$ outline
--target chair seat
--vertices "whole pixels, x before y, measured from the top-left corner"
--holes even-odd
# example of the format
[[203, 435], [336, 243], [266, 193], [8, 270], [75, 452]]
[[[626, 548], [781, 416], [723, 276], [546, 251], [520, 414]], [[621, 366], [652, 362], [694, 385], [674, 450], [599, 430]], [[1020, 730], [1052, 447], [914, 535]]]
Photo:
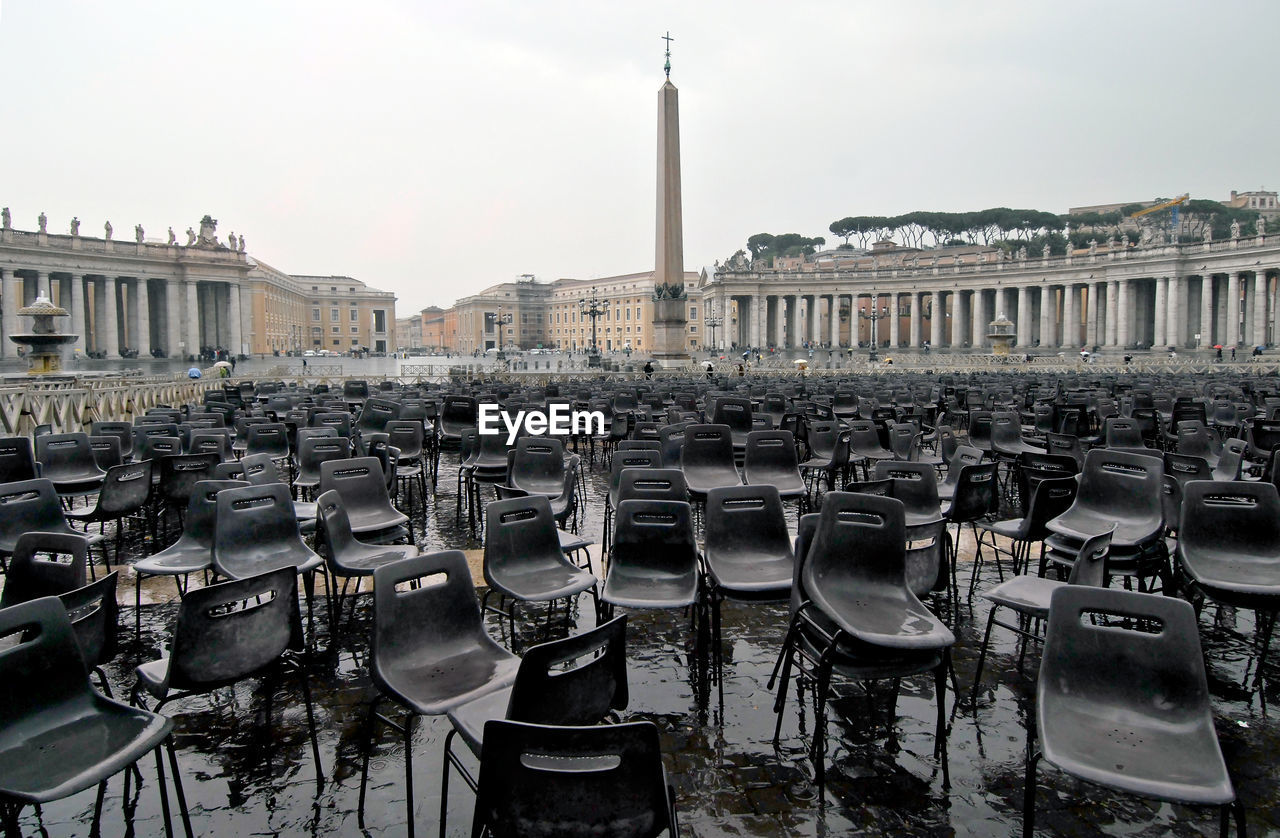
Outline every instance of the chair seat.
[[[859, 644], [839, 644], [830, 652], [833, 669], [844, 677], [854, 680], [868, 681], [892, 678], [905, 678], [933, 670], [941, 664], [943, 657], [942, 649], [911, 650], [872, 648]], [[828, 648], [825, 641], [819, 642], [807, 631], [800, 631], [799, 638], [807, 654], [816, 659]], [[827, 621], [826, 616], [819, 614], [819, 621]], [[834, 630], [834, 625], [828, 622], [828, 628]]]
[[1018, 575], [983, 593], [983, 596], [997, 605], [1004, 606], [1034, 617], [1043, 619], [1048, 617], [1050, 600], [1053, 592], [1068, 583], [1052, 579], [1028, 575]]
[[44, 803], [63, 798], [95, 785], [133, 763], [159, 745], [170, 732], [173, 723], [167, 718], [96, 695], [92, 701], [78, 701], [63, 712], [49, 712], [38, 717], [41, 721], [56, 718], [62, 722], [36, 730], [8, 731], [0, 744], [0, 795], [27, 803]]
[[695, 604], [698, 598], [698, 578], [696, 572], [675, 573], [652, 570], [641, 572], [615, 565], [610, 568], [601, 595], [602, 600], [615, 606], [638, 608], [667, 608], [682, 607]]
[[986, 521], [980, 520], [974, 523], [981, 529], [1006, 538], [1017, 540], [1025, 539], [1026, 535], [1025, 529], [1026, 523], [1026, 518], [1016, 518], [993, 521]]
[[1178, 552], [1182, 567], [1197, 585], [1205, 589], [1217, 599], [1236, 597], [1263, 603], [1267, 600], [1280, 597], [1280, 556], [1245, 555], [1191, 548], [1180, 546]]
[[187, 541], [180, 541], [160, 552], [140, 560], [134, 563], [135, 572], [151, 575], [180, 575], [210, 569], [212, 560], [210, 547]]
[[561, 529], [557, 529], [557, 534], [562, 552], [568, 554], [580, 549], [583, 549], [590, 546], [593, 542], [577, 534]]
[[146, 689], [148, 693], [158, 700], [164, 698], [168, 692], [169, 670], [169, 658], [167, 655], [156, 660], [143, 664], [138, 665], [135, 669], [139, 685]]
[[1065, 513], [1047, 522], [1047, 529], [1051, 532], [1082, 541], [1111, 529], [1112, 525], [1116, 526], [1112, 541], [1113, 549], [1131, 547], [1146, 543], [1158, 535], [1160, 531], [1160, 521], [1151, 522], [1145, 519], [1135, 522], [1114, 515], [1108, 516], [1099, 511], [1074, 506]]
[[536, 563], [530, 562], [514, 563], [504, 566], [501, 577], [493, 580], [494, 588], [505, 595], [525, 601], [548, 601], [573, 596], [595, 586], [598, 581], [594, 575], [562, 558], [556, 565], [541, 561]]
[[942, 523], [944, 519], [940, 507], [938, 511], [921, 511], [908, 509], [905, 513], [905, 525], [908, 530], [919, 527], [923, 527], [932, 525]]
[[353, 532], [357, 534], [375, 532], [399, 527], [409, 521], [408, 517], [389, 506], [386, 510], [377, 509], [366, 512], [361, 510], [351, 510], [351, 527]]
[[1044, 759], [1073, 776], [1132, 793], [1165, 800], [1204, 805], [1225, 805], [1236, 798], [1210, 717], [1191, 717], [1176, 726], [1166, 718], [1151, 718], [1133, 713], [1132, 707], [1111, 709], [1095, 701], [1055, 695], [1052, 700], [1041, 701], [1041, 712], [1055, 717], [1052, 732], [1039, 725]]
[[709, 548], [705, 555], [707, 570], [716, 587], [726, 594], [747, 594], [756, 595], [767, 592], [775, 592], [784, 597], [790, 591], [794, 569], [794, 560], [790, 554], [781, 556], [763, 553], [755, 556], [736, 554], [732, 560], [721, 559]]
[[342, 551], [342, 555], [335, 558], [333, 563], [339, 574], [347, 576], [370, 576], [379, 566], [419, 555], [418, 547], [411, 545], [377, 545], [361, 544], [358, 548], [349, 546]]
[[705, 470], [685, 470], [685, 476], [687, 488], [690, 493], [697, 495], [706, 495], [711, 489], [742, 485], [742, 482], [736, 470], [725, 469], [717, 471]]
[[[262, 574], [285, 567], [293, 567], [300, 573], [312, 571], [323, 566], [323, 559], [309, 550], [284, 550], [274, 552], [242, 557], [235, 557], [233, 567], [225, 569], [230, 578], [243, 578]], [[243, 575], [232, 575], [241, 570], [244, 571]]]
[[512, 688], [508, 687], [490, 692], [480, 697], [451, 709], [448, 713], [448, 717], [454, 728], [473, 754], [479, 757], [482, 748], [484, 724], [489, 720], [506, 718], [512, 692]]
[[886, 587], [885, 591], [830, 589], [811, 592], [815, 603], [828, 618], [858, 641], [879, 648], [917, 651], [948, 648], [955, 643], [955, 635], [917, 599], [907, 596], [904, 589]]
[[446, 658], [431, 654], [427, 663], [413, 666], [413, 656], [397, 660], [395, 665], [384, 665], [381, 678], [375, 669], [374, 677], [380, 689], [419, 715], [438, 715], [487, 693], [510, 685], [514, 682], [520, 659], [495, 644], [490, 643], [483, 646], [470, 646]]

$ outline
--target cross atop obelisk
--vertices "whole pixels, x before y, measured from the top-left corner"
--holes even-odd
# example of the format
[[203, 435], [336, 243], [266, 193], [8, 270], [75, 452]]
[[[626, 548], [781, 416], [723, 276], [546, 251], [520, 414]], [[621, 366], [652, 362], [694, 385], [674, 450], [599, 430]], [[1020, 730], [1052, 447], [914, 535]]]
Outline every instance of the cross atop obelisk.
[[669, 31], [663, 36], [663, 40], [666, 41], [665, 61], [664, 70], [667, 79], [669, 80], [671, 68], [670, 57], [671, 57], [670, 46], [671, 41], [675, 40], [669, 35]]

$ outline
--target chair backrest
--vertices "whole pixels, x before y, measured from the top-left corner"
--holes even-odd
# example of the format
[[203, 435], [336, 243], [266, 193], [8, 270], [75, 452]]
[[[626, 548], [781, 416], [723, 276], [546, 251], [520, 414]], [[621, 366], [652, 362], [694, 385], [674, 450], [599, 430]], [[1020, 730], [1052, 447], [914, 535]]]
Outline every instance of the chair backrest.
[[99, 514], [104, 517], [116, 517], [135, 512], [143, 508], [151, 495], [152, 485], [153, 461], [144, 460], [139, 462], [114, 466], [108, 469], [98, 496], [97, 509]]
[[217, 515], [217, 493], [224, 490], [244, 488], [250, 485], [246, 481], [229, 479], [206, 479], [195, 483], [188, 500], [186, 512], [183, 521], [183, 532], [179, 541], [192, 543], [208, 549], [211, 559], [213, 550]]
[[662, 464], [664, 468], [680, 468], [681, 454], [685, 439], [685, 431], [688, 426], [688, 422], [676, 422], [665, 426], [659, 429], [659, 449], [661, 453]]
[[939, 515], [940, 504], [935, 470], [931, 464], [899, 461], [881, 461], [876, 464], [874, 472], [876, 480], [890, 479], [894, 481], [892, 492], [892, 496], [902, 502], [907, 510], [919, 514], [930, 514]]
[[1239, 565], [1245, 565], [1249, 562], [1280, 562], [1280, 494], [1274, 484], [1265, 482], [1225, 481], [1203, 481], [1188, 482], [1183, 486], [1181, 514], [1178, 530], [1179, 548], [1229, 557]]
[[1036, 718], [1042, 741], [1046, 741], [1045, 726], [1059, 717], [1059, 708], [1068, 705], [1076, 712], [1094, 712], [1105, 718], [1131, 713], [1179, 729], [1196, 719], [1208, 717], [1209, 695], [1194, 608], [1182, 599], [1114, 589], [1069, 584], [1053, 591], [1038, 681]]
[[589, 725], [603, 721], [610, 711], [626, 709], [628, 701], [625, 637], [626, 616], [621, 615], [602, 625], [580, 634], [532, 646], [523, 653], [507, 709], [506, 719], [532, 723], [562, 725]]
[[1067, 511], [1075, 500], [1078, 484], [1074, 477], [1049, 477], [1038, 481], [1030, 491], [1025, 508], [1023, 535], [1030, 541], [1041, 541], [1048, 535], [1047, 522]]
[[47, 476], [56, 481], [61, 474], [73, 474], [97, 469], [87, 433], [79, 433], [47, 434], [37, 437], [35, 441], [35, 450], [36, 460], [42, 465], [42, 475]]
[[271, 454], [265, 453], [244, 456], [239, 462], [243, 468], [243, 479], [251, 485], [258, 486], [284, 482]]
[[299, 441], [298, 458], [298, 475], [301, 482], [311, 484], [318, 482], [320, 475], [320, 467], [322, 463], [333, 460], [350, 458], [350, 443], [344, 438], [333, 436], [310, 436]]
[[[422, 455], [425, 438], [425, 427], [421, 419], [412, 420], [402, 418], [389, 421], [384, 425], [384, 431], [388, 436], [388, 443], [401, 450], [401, 458], [405, 460], [418, 460]], [[401, 418], [405, 416], [405, 408], [400, 413]]]
[[71, 620], [86, 667], [92, 668], [113, 659], [118, 649], [118, 618], [119, 608], [116, 596], [118, 572], [114, 571], [82, 587], [58, 595]]
[[611, 564], [625, 563], [629, 566], [662, 571], [697, 567], [697, 552], [690, 503], [677, 501], [632, 499], [618, 502], [612, 548]]
[[889, 429], [889, 447], [897, 460], [912, 461], [919, 459], [921, 434], [917, 426], [912, 422], [898, 422]]
[[230, 428], [211, 428], [202, 430], [193, 430], [186, 447], [186, 453], [193, 454], [201, 454], [212, 453], [218, 455], [221, 461], [226, 461], [233, 457], [232, 441]]
[[179, 455], [183, 452], [181, 440], [176, 434], [171, 436], [165, 435], [135, 435], [134, 446], [134, 460], [155, 460], [163, 457]]
[[0, 595], [0, 608], [47, 596], [56, 596], [84, 586], [87, 580], [88, 537], [72, 534], [33, 531], [24, 533], [18, 537], [7, 571], [3, 591]]
[[33, 479], [37, 478], [36, 462], [31, 440], [26, 437], [0, 437], [0, 483], [7, 483]]
[[250, 426], [247, 431], [245, 455], [261, 454], [265, 453], [277, 458], [282, 458], [288, 456], [290, 452], [287, 429], [283, 423], [264, 423]]
[[811, 456], [825, 458], [832, 456], [840, 429], [840, 423], [830, 420], [813, 420], [806, 423], [807, 442]]
[[391, 508], [391, 504], [386, 477], [378, 456], [332, 460], [320, 464], [319, 492], [335, 490], [340, 494], [349, 514], [356, 513], [360, 510]]
[[747, 436], [744, 463], [744, 471], [749, 483], [769, 483], [778, 478], [799, 479], [798, 464], [794, 437], [790, 431], [775, 430], [751, 431]]
[[725, 425], [734, 430], [744, 433], [752, 431], [752, 408], [750, 399], [742, 398], [722, 397], [717, 400], [711, 420], [711, 424]]
[[[81, 715], [91, 708], [96, 696], [86, 675], [86, 667], [72, 624], [63, 605], [56, 597], [48, 596], [0, 609], [0, 638], [15, 639], [13, 643], [0, 644], [0, 727], [15, 731], [22, 728], [24, 720], [52, 713], [64, 717]], [[39, 730], [46, 729], [48, 722], [40, 722]]]
[[988, 462], [965, 466], [960, 471], [955, 486], [952, 505], [948, 513], [949, 520], [953, 522], [967, 522], [976, 520], [996, 510], [998, 502], [997, 464]]
[[683, 471], [677, 468], [666, 468], [645, 467], [641, 468], [625, 468], [619, 473], [616, 497], [618, 501], [633, 499], [643, 499], [688, 501], [688, 493]]
[[1076, 503], [1116, 519], [1124, 519], [1131, 524], [1154, 532], [1159, 530], [1163, 520], [1161, 496], [1164, 471], [1163, 460], [1159, 457], [1105, 449], [1093, 449], [1087, 455]]
[[1078, 436], [1068, 434], [1048, 433], [1046, 437], [1046, 450], [1049, 454], [1070, 456], [1076, 461], [1078, 469], [1083, 467], [1085, 453]]
[[104, 471], [113, 466], [122, 464], [124, 460], [121, 448], [121, 441], [118, 436], [106, 435], [89, 435], [90, 445], [96, 465]]
[[530, 724], [505, 720], [486, 722], [472, 834], [508, 838], [532, 834], [607, 835], [617, 838], [650, 838], [665, 832], [675, 835], [675, 811], [668, 794], [657, 727], [650, 721], [579, 727]]
[[528, 495], [489, 502], [485, 507], [486, 523], [484, 538], [483, 571], [487, 583], [493, 588], [501, 588], [497, 578], [504, 574], [520, 573], [520, 568], [564, 561], [549, 499], [542, 495]]
[[711, 489], [707, 495], [704, 520], [705, 545], [708, 553], [714, 552], [721, 556], [731, 556], [735, 554], [766, 555], [789, 552], [790, 540], [783, 503], [777, 488], [766, 484], [755, 484]]
[[533, 492], [548, 493], [559, 490], [565, 470], [564, 447], [560, 439], [547, 436], [526, 436], [517, 440], [508, 474], [508, 484], [514, 487]]
[[734, 461], [731, 432], [728, 425], [720, 424], [692, 424], [686, 427], [685, 441], [681, 454], [681, 467], [686, 471], [691, 468], [709, 467], [722, 468], [727, 464], [731, 467]]
[[256, 673], [275, 661], [288, 649], [301, 647], [302, 631], [297, 592], [297, 576], [293, 568], [281, 568], [261, 574], [190, 590], [181, 601], [169, 653], [169, 685], [172, 689], [203, 691], [229, 684]]
[[1113, 524], [1107, 531], [1089, 537], [1081, 544], [1071, 568], [1068, 578], [1068, 584], [1104, 587], [1107, 583], [1107, 560], [1112, 540], [1116, 528]]
[[52, 482], [46, 478], [0, 484], [0, 538], [6, 541], [15, 540], [22, 534], [35, 531], [66, 531], [67, 525], [61, 503]]
[[160, 458], [158, 462], [159, 483], [157, 488], [161, 498], [169, 502], [185, 505], [196, 483], [202, 480], [213, 479], [213, 469], [223, 461], [218, 453], [202, 453], [198, 454], [175, 455]]
[[802, 563], [801, 575], [803, 594], [806, 598], [814, 598], [824, 586], [859, 587], [869, 591], [899, 589], [906, 593], [905, 567], [905, 508], [901, 501], [890, 497], [848, 492], [829, 492], [823, 496], [823, 506], [814, 534]]
[[365, 401], [355, 425], [362, 433], [372, 431], [383, 432], [387, 423], [398, 418], [400, 413], [400, 403], [388, 399], [373, 397]]
[[217, 492], [214, 545], [212, 558], [214, 569], [227, 578], [244, 578], [255, 573], [252, 567], [263, 558], [278, 555], [302, 544], [289, 488], [280, 482], [225, 490]]
[[657, 469], [662, 467], [661, 452], [650, 449], [629, 449], [616, 452], [613, 456], [610, 467], [609, 487], [611, 496], [616, 500], [622, 472], [632, 468], [651, 469]]
[[[120, 440], [121, 454], [125, 457], [132, 455], [133, 441], [132, 426], [129, 422], [117, 421], [94, 421], [90, 427], [90, 436], [115, 436]], [[4, 440], [0, 440], [1, 447]]]

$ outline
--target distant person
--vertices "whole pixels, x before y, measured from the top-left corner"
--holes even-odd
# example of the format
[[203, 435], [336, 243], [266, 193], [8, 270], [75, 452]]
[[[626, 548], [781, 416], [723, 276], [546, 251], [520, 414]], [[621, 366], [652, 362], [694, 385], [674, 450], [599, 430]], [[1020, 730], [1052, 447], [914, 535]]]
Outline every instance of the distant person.
[[643, 368], [646, 380], [651, 380], [654, 369], [651, 361], [647, 361]]
[[705, 364], [705, 368], [706, 378], [709, 380], [713, 378], [714, 372], [714, 366], [712, 362], [708, 361]]
[[1252, 356], [1255, 358], [1260, 356], [1264, 353], [1261, 346], [1255, 346], [1252, 351]]
[[1223, 356], [1222, 349], [1219, 345], [1216, 350], [1215, 360], [1218, 362], [1223, 362]]
[[304, 357], [302, 362], [302, 366], [305, 371], [308, 367], [308, 363], [306, 358]]
[[188, 370], [188, 378], [193, 379], [198, 379], [202, 377], [202, 371], [197, 367], [193, 367]]
[[1230, 352], [1231, 350], [1231, 360], [1234, 362], [1236, 359], [1237, 350], [1235, 346], [1232, 346]]

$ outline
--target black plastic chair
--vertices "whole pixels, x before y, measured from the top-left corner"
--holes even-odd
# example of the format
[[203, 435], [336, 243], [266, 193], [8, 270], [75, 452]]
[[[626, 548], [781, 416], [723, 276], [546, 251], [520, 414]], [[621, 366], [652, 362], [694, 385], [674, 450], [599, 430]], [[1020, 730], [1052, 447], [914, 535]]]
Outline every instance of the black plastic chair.
[[[489, 589], [482, 600], [482, 606], [494, 592], [505, 602], [499, 602], [498, 613], [506, 615], [515, 642], [518, 603], [548, 602], [547, 621], [549, 626], [554, 600], [569, 600], [590, 589], [594, 598], [597, 581], [595, 575], [569, 562], [562, 551], [549, 500], [542, 494], [492, 501], [486, 508], [487, 523], [484, 542], [483, 573]], [[501, 611], [506, 600], [510, 600], [507, 611]]]
[[648, 838], [665, 833], [674, 838], [679, 834], [673, 791], [668, 785], [661, 757], [658, 729], [651, 721], [587, 727], [546, 726], [499, 720], [487, 722], [473, 822], [473, 835], [487, 835], [493, 838], [518, 838], [529, 834], [530, 822], [554, 826], [559, 835], [609, 835], [618, 838]]
[[76, 589], [58, 595], [71, 620], [88, 674], [97, 676], [99, 689], [108, 697], [113, 697], [109, 682], [102, 665], [114, 658], [118, 650], [119, 608], [117, 598], [118, 572], [113, 571], [102, 578]]
[[[1194, 611], [1185, 601], [1133, 592], [1068, 585], [1053, 592], [1036, 697], [1035, 716], [1040, 752], [1028, 745], [1023, 810], [1023, 836], [1034, 833], [1037, 762], [1041, 759], [1078, 779], [1130, 793], [1162, 800], [1221, 808], [1220, 834], [1227, 835], [1228, 808], [1234, 808], [1239, 835], [1244, 835], [1244, 812], [1237, 799], [1217, 740]], [[1119, 620], [1139, 621], [1150, 629]]]
[[[969, 525], [979, 551], [977, 523], [985, 519], [999, 508], [998, 463], [990, 462], [981, 462], [976, 464], [963, 466], [959, 472], [951, 502], [943, 505], [943, 514], [949, 531], [951, 523], [956, 525], [954, 537], [950, 538], [950, 548], [947, 560], [951, 578], [952, 607], [958, 605], [958, 584], [956, 579], [960, 539], [965, 525]], [[970, 597], [974, 589], [980, 557], [975, 555], [974, 570], [970, 585]]]
[[[364, 543], [356, 538], [340, 494], [333, 489], [318, 496], [316, 501], [318, 516], [316, 531], [316, 551], [324, 557], [327, 567], [326, 587], [331, 634], [337, 632], [343, 606], [351, 580], [355, 580], [356, 587], [352, 595], [352, 616], [355, 609], [354, 597], [359, 594], [361, 580], [372, 577], [377, 568], [390, 563], [419, 555], [418, 549], [412, 545], [381, 545]], [[341, 591], [335, 590], [338, 577], [343, 583]]]
[[881, 460], [895, 460], [894, 453], [882, 446], [878, 430], [874, 421], [870, 419], [856, 419], [849, 422], [850, 442], [850, 461], [854, 464], [861, 463], [863, 467], [864, 479], [869, 479], [872, 464]]
[[692, 424], [686, 427], [684, 444], [681, 454], [681, 465], [691, 497], [698, 501], [704, 501], [707, 494], [711, 489], [743, 484], [734, 462], [734, 450], [731, 430], [727, 425], [705, 424]]
[[[418, 715], [439, 715], [483, 695], [510, 685], [516, 677], [520, 659], [496, 644], [484, 631], [481, 613], [465, 555], [455, 550], [419, 556], [379, 567], [374, 574], [374, 626], [370, 658], [371, 677], [379, 692], [369, 708], [368, 735], [372, 739], [375, 721], [381, 721], [401, 733], [405, 764], [407, 831], [410, 837], [415, 834], [412, 747], [414, 721]], [[372, 747], [371, 741], [363, 754], [358, 812], [359, 825], [363, 828], [368, 765]], [[407, 710], [403, 722], [397, 722], [377, 711], [384, 699], [392, 700]]]
[[92, 523], [98, 523], [100, 528], [98, 544], [103, 545], [102, 553], [103, 565], [109, 569], [109, 559], [105, 547], [105, 526], [108, 521], [115, 522], [115, 549], [117, 564], [121, 563], [123, 551], [126, 519], [133, 518], [140, 520], [154, 536], [153, 521], [145, 515], [152, 492], [152, 461], [145, 460], [134, 463], [114, 466], [107, 470], [103, 483], [92, 507], [66, 510], [65, 519], [87, 526]]
[[[202, 480], [214, 479], [214, 469], [223, 462], [221, 455], [214, 452], [162, 456], [156, 463], [156, 472], [158, 476], [156, 495], [162, 518], [167, 518], [168, 511], [176, 512], [180, 521], [195, 485]], [[161, 526], [167, 532], [167, 526]]]
[[206, 573], [211, 570], [217, 508], [217, 493], [225, 489], [244, 488], [250, 484], [237, 480], [208, 480], [197, 483], [189, 498], [182, 534], [177, 541], [163, 550], [135, 562], [133, 566], [135, 578], [135, 632], [140, 639], [141, 581], [148, 576], [173, 576], [180, 597], [185, 595], [190, 573]]
[[514, 682], [510, 687], [494, 691], [451, 709], [448, 714], [452, 727], [445, 740], [441, 792], [440, 835], [446, 836], [449, 776], [455, 767], [474, 793], [477, 787], [475, 779], [452, 747], [453, 738], [459, 735], [474, 756], [481, 757], [486, 723], [494, 719], [560, 726], [597, 724], [626, 708], [628, 701], [625, 637], [626, 616], [620, 616], [611, 621], [581, 634], [532, 646], [523, 654]]
[[[31, 480], [0, 484], [0, 563], [4, 563], [7, 557], [12, 555], [21, 536], [29, 532], [37, 532], [69, 535], [88, 539], [91, 545], [101, 540], [101, 535], [89, 535], [71, 528], [68, 524], [60, 501], [52, 482], [44, 477]], [[91, 563], [88, 571], [94, 572]]]
[[8, 483], [34, 479], [39, 476], [31, 440], [26, 437], [2, 437], [0, 441], [0, 483]]
[[781, 498], [776, 488], [770, 485], [747, 485], [714, 489], [707, 493], [703, 563], [711, 618], [712, 660], [723, 702], [721, 607], [724, 600], [770, 601], [786, 599], [790, 592], [795, 559]]
[[[166, 832], [173, 835], [160, 746], [166, 743], [179, 802], [185, 814], [185, 800], [170, 737], [172, 723], [166, 718], [105, 697], [91, 688], [75, 631], [63, 605], [57, 598], [47, 597], [0, 610], [0, 637], [19, 635], [17, 642], [0, 650], [0, 728], [7, 732], [0, 742], [0, 814], [9, 835], [21, 835], [19, 817], [22, 807], [43, 805], [98, 785], [92, 832], [96, 835], [107, 780], [154, 750]], [[191, 838], [190, 821], [184, 817], [185, 834]]]
[[788, 431], [765, 430], [752, 432], [747, 435], [743, 469], [744, 482], [749, 485], [768, 485], [776, 488], [783, 499], [797, 501], [800, 515], [808, 511], [809, 491], [799, 469], [796, 454], [794, 436]]
[[[991, 604], [977, 665], [971, 696], [972, 702], [976, 700], [993, 627], [998, 625], [1019, 635], [1019, 672], [1021, 670], [1026, 640], [1043, 641], [1036, 629], [1048, 618], [1052, 594], [1060, 587], [1067, 584], [1105, 587], [1108, 580], [1106, 564], [1114, 529], [1087, 539], [1081, 546], [1066, 582], [1029, 574], [1017, 575], [982, 594]], [[1020, 617], [1017, 625], [1000, 621], [997, 616], [1001, 607], [1014, 611]]]
[[[160, 712], [168, 703], [231, 685], [248, 678], [265, 678], [268, 695], [273, 690], [270, 677], [282, 670], [297, 676], [304, 701], [316, 774], [317, 791], [322, 790], [324, 776], [319, 753], [311, 694], [305, 667], [295, 654], [304, 648], [295, 574], [287, 567], [245, 578], [224, 582], [189, 591], [180, 603], [167, 656], [137, 667], [132, 703], [145, 707], [148, 696], [155, 701], [154, 712]], [[180, 800], [186, 818], [185, 802]], [[270, 703], [266, 716], [270, 722]]]
[[24, 533], [17, 539], [6, 575], [3, 590], [0, 594], [0, 609], [47, 596], [57, 596], [82, 587], [89, 581], [87, 568], [89, 540], [81, 534], [63, 534], [33, 531]]
[[326, 436], [307, 436], [299, 439], [298, 443], [296, 475], [292, 483], [295, 488], [302, 490], [304, 499], [313, 497], [320, 481], [320, 467], [323, 462], [350, 458], [351, 454], [349, 441], [334, 434]]
[[1205, 597], [1227, 606], [1254, 610], [1256, 614], [1254, 686], [1260, 685], [1277, 614], [1280, 609], [1280, 495], [1273, 483], [1245, 482], [1194, 481], [1184, 485], [1177, 548], [1178, 563], [1183, 585], [1199, 604]]
[[561, 494], [564, 482], [565, 460], [563, 444], [558, 438], [540, 436], [526, 436], [517, 440], [516, 446], [509, 454], [510, 459], [506, 484], [530, 494], [537, 494], [552, 498]]
[[859, 681], [895, 679], [933, 671], [937, 709], [934, 756], [940, 759], [945, 785], [950, 783], [946, 752], [945, 693], [954, 636], [916, 597], [906, 586], [905, 516], [902, 502], [892, 498], [844, 492], [827, 493], [812, 542], [797, 560], [793, 600], [796, 604], [784, 645], [768, 685], [771, 690], [781, 677], [774, 708], [777, 718], [775, 742], [779, 739], [787, 689], [793, 667], [814, 684], [815, 717], [812, 753], [820, 803], [825, 799], [825, 766], [826, 708], [833, 671]]
[[89, 432], [91, 436], [114, 436], [120, 440], [120, 454], [126, 461], [133, 455], [133, 441], [132, 426], [129, 422], [115, 421], [93, 421]]
[[101, 486], [106, 473], [98, 467], [94, 458], [88, 435], [84, 433], [44, 434], [35, 440], [35, 456], [41, 467], [41, 476], [52, 481], [60, 497], [76, 497], [96, 493]]
[[[214, 479], [241, 479], [253, 486], [263, 486], [275, 484], [288, 486], [276, 465], [276, 459], [266, 453], [245, 456], [239, 461], [240, 469], [238, 474], [231, 464], [220, 464], [214, 468]], [[315, 501], [294, 500], [292, 504], [296, 521], [302, 533], [311, 533], [314, 529], [317, 517]]]
[[[619, 503], [607, 575], [600, 597], [604, 616], [610, 617], [615, 606], [646, 609], [684, 608], [698, 603], [702, 588], [699, 557], [694, 536], [690, 504], [676, 501], [644, 500], [624, 500]], [[697, 609], [693, 609], [696, 626]]]
[[377, 456], [326, 461], [320, 464], [320, 480], [317, 489], [321, 493], [333, 490], [339, 493], [349, 516], [353, 532], [375, 543], [392, 543], [407, 538], [410, 543], [413, 539], [413, 527], [411, 519], [392, 505], [383, 468]]

